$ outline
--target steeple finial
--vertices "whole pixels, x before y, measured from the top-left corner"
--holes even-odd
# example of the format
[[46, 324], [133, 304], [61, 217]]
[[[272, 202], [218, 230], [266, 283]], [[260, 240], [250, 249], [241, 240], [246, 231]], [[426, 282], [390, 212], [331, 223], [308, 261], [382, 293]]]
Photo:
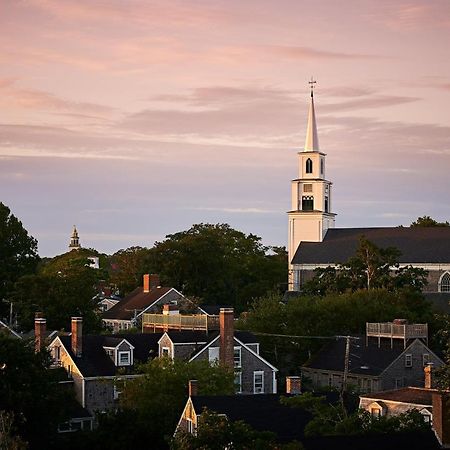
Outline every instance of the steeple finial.
[[311, 93], [311, 97], [313, 97], [313, 91], [315, 87], [315, 84], [318, 82], [314, 80], [312, 76], [311, 75], [311, 80], [307, 83], [310, 85]]
[[311, 92], [310, 108], [309, 109], [307, 130], [304, 151], [319, 151], [319, 144], [317, 130], [316, 120], [315, 115], [314, 100], [313, 91], [317, 82], [311, 77], [311, 80], [308, 82], [310, 86]]

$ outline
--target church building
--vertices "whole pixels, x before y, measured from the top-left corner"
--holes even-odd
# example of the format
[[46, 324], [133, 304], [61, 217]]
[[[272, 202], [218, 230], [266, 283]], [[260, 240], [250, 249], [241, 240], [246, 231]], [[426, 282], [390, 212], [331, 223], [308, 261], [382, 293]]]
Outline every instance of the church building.
[[355, 254], [361, 235], [381, 248], [396, 247], [401, 251], [399, 262], [401, 266], [411, 266], [428, 270], [428, 284], [423, 291], [436, 301], [448, 304], [450, 297], [450, 227], [427, 227], [335, 228], [335, 215], [333, 211], [332, 182], [326, 178], [326, 154], [320, 150], [319, 145], [314, 100], [314, 81], [310, 81], [311, 92], [305, 146], [298, 154], [298, 178], [291, 181], [291, 209], [288, 213], [289, 228], [288, 232], [289, 284], [289, 291], [300, 291], [303, 284], [312, 277], [315, 269], [342, 264]]

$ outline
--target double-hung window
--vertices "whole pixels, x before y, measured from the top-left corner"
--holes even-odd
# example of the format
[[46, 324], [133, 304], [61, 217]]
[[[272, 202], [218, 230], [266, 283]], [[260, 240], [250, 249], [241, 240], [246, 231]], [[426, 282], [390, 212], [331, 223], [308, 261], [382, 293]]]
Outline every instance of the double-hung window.
[[262, 371], [256, 371], [254, 372], [253, 383], [254, 389], [253, 389], [255, 394], [264, 393], [264, 372]]

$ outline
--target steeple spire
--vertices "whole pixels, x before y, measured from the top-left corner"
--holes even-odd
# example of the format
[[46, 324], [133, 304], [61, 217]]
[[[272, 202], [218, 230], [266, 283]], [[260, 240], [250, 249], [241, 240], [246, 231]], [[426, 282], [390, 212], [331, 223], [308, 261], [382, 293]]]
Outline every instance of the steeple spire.
[[312, 78], [309, 82], [311, 91], [310, 104], [308, 118], [308, 122], [306, 136], [304, 151], [319, 151], [319, 144], [317, 130], [316, 120], [315, 115], [314, 100], [313, 91], [317, 82]]

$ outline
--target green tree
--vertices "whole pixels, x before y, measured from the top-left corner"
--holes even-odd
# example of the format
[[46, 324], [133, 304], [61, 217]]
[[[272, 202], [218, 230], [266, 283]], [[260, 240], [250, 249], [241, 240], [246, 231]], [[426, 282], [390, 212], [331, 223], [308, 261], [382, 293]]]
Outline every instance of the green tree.
[[101, 321], [97, 311], [97, 305], [93, 298], [96, 292], [96, 285], [98, 281], [98, 271], [86, 265], [84, 259], [71, 261], [57, 272], [44, 273], [23, 277], [16, 283], [14, 291], [10, 296], [14, 303], [20, 328], [27, 331], [33, 327], [35, 311], [42, 311], [47, 320], [47, 328], [52, 329], [63, 329], [69, 327], [71, 316], [82, 316], [85, 333], [91, 333], [101, 330]]
[[64, 396], [60, 390], [56, 389], [49, 372], [50, 357], [46, 350], [35, 354], [34, 347], [34, 342], [26, 342], [21, 340], [0, 335], [0, 410], [4, 412], [3, 419], [8, 419], [4, 424], [8, 425], [9, 430], [16, 430], [21, 440], [29, 442], [32, 448], [46, 448], [48, 443], [55, 437], [57, 424], [64, 420]]
[[198, 224], [192, 226], [189, 230], [169, 235], [161, 242], [157, 242], [150, 252], [150, 265], [155, 272], [159, 273], [163, 282], [182, 290], [187, 295], [198, 297], [208, 304], [225, 304], [232, 305], [238, 310], [243, 310], [249, 303], [251, 299], [262, 295], [269, 290], [276, 288], [287, 279], [287, 258], [284, 249], [276, 247], [270, 248], [262, 245], [260, 238], [252, 234], [247, 235], [230, 227], [226, 224]]
[[122, 249], [113, 254], [110, 259], [111, 269], [110, 281], [118, 287], [122, 296], [127, 294], [137, 287], [142, 285], [142, 278], [143, 274], [149, 272], [149, 249], [137, 246], [136, 246], [125, 249]]
[[100, 417], [100, 425], [94, 434], [94, 442], [91, 446], [101, 445], [105, 448], [113, 449], [134, 448], [148, 448], [149, 442], [154, 449], [166, 448], [171, 439], [188, 396], [188, 381], [192, 379], [198, 380], [199, 394], [203, 395], [230, 394], [234, 392], [234, 373], [228, 369], [218, 366], [210, 366], [207, 361], [187, 362], [165, 358], [156, 358], [141, 367], [141, 376], [132, 380], [127, 380], [125, 384], [121, 384], [122, 393], [118, 412]]
[[421, 217], [420, 217], [415, 221], [411, 223], [410, 227], [449, 227], [450, 223], [447, 221], [443, 222], [439, 222], [429, 216], [425, 215]]
[[4, 315], [8, 306], [2, 301], [7, 298], [14, 284], [21, 276], [34, 273], [39, 259], [37, 251], [37, 242], [33, 237], [29, 236], [22, 224], [11, 212], [7, 206], [0, 202], [0, 318]]
[[305, 284], [302, 290], [304, 294], [323, 295], [332, 292], [340, 293], [362, 289], [385, 289], [393, 291], [404, 289], [409, 289], [421, 291], [427, 281], [428, 272], [423, 269], [410, 266], [400, 267], [398, 260], [400, 256], [400, 251], [394, 247], [380, 248], [362, 236], [355, 254], [345, 263], [336, 267], [316, 268], [314, 277]]
[[3, 411], [0, 411], [0, 450], [24, 450], [28, 448], [28, 444], [19, 436], [15, 434], [14, 418], [14, 414]]

